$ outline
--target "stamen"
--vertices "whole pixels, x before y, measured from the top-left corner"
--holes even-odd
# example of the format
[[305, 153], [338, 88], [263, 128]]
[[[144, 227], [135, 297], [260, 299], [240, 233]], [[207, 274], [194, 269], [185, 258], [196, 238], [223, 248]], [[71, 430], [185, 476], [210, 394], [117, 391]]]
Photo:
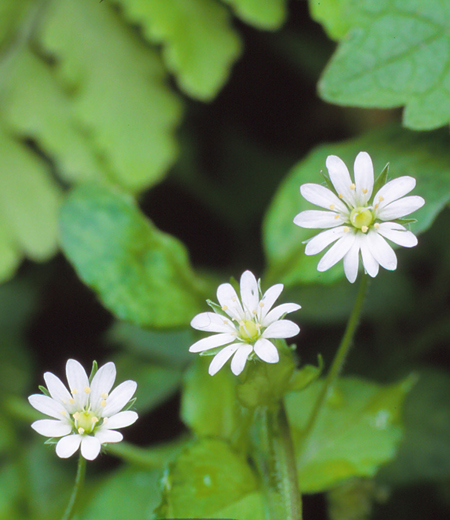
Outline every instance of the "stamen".
[[340, 193], [339, 192], [338, 196], [341, 200], [343, 197], [344, 196]]
[[78, 420], [80, 416], [79, 412], [75, 412], [73, 415], [73, 418], [76, 420]]
[[76, 401], [72, 398], [69, 398], [69, 402], [70, 404], [74, 404], [75, 402]]
[[96, 417], [94, 415], [91, 419], [92, 423], [94, 424], [98, 422], [100, 420]]
[[253, 310], [252, 313], [253, 315], [257, 315], [257, 311], [255, 310]]
[[80, 427], [79, 429], [78, 427], [78, 432], [80, 435], [84, 434], [85, 431], [84, 428]]
[[335, 206], [334, 204], [330, 204], [329, 208], [332, 210], [334, 210]]
[[362, 191], [363, 194], [365, 194], [369, 191], [365, 188], [363, 188]]
[[340, 215], [338, 214], [336, 214], [334, 218], [334, 219], [338, 219]]
[[66, 416], [66, 411], [64, 410], [63, 409], [60, 413], [64, 416]]
[[375, 211], [379, 206], [379, 204], [375, 204], [374, 209]]
[[262, 309], [264, 307], [264, 303], [263, 302], [259, 302], [259, 305]]
[[232, 299], [233, 303], [234, 302], [237, 300], [236, 296], [233, 296]]
[[102, 392], [104, 393], [101, 393], [101, 397], [104, 399], [107, 399], [108, 395], [106, 392]]
[[107, 416], [106, 418], [105, 416], [103, 419], [103, 424], [106, 424], [108, 420]]
[[353, 182], [350, 186], [350, 188], [351, 190], [355, 190], [356, 187], [354, 183]]
[[378, 198], [379, 203], [380, 201], [381, 203], [384, 199], [384, 197], [380, 196]]
[[102, 400], [100, 404], [102, 407], [105, 407], [107, 403], [106, 404], [106, 400]]
[[85, 393], [88, 394], [92, 391], [91, 390], [90, 387], [86, 386], [84, 389]]
[[224, 311], [225, 311], [229, 308], [225, 305], [224, 305], [220, 308]]
[[75, 388], [71, 391], [72, 395], [73, 395], [77, 394], [78, 390]]
[[377, 229], [378, 229], [380, 225], [378, 222], [374, 224], [374, 228]]
[[362, 225], [361, 230], [363, 233], [367, 233], [368, 229], [368, 228], [367, 226], [363, 226]]
[[346, 226], [343, 228], [344, 233], [348, 233], [350, 230], [350, 228]]

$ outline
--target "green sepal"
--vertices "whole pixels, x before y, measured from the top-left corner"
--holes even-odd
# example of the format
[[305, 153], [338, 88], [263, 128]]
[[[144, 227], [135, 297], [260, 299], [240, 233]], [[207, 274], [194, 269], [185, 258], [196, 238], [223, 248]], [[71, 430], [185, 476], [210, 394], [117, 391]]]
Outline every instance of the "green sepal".
[[57, 444], [57, 443], [59, 440], [59, 438], [50, 438], [45, 440], [44, 444], [51, 445]]
[[47, 388], [41, 385], [39, 385], [39, 388], [43, 394], [49, 397], [51, 397], [49, 392]]
[[381, 187], [385, 185], [387, 181], [387, 177], [389, 172], [389, 163], [386, 164], [386, 165], [375, 181], [373, 189], [373, 195], [377, 194], [377, 193]]
[[212, 308], [215, 313], [226, 317], [229, 318], [229, 317], [225, 312], [220, 305], [208, 299], [207, 301], [206, 299], [207, 304]]
[[129, 410], [133, 407], [135, 403], [137, 398], [135, 397], [131, 399], [123, 409], [123, 411], [125, 411]]
[[274, 406], [289, 390], [289, 383], [295, 368], [293, 357], [292, 349], [288, 347], [284, 341], [277, 341], [276, 345], [279, 353], [279, 362], [272, 364], [260, 361], [257, 357], [254, 361], [249, 360], [241, 381], [236, 390], [238, 399], [242, 406], [252, 409], [258, 406]]
[[338, 195], [329, 175], [328, 171], [322, 170], [320, 170], [320, 173], [324, 179], [326, 186], [329, 189], [334, 193], [337, 195]]
[[310, 365], [306, 365], [299, 370], [296, 370], [292, 376], [289, 382], [289, 391], [298, 391], [302, 390], [306, 388], [314, 381], [320, 376], [323, 369], [323, 358], [319, 353], [318, 358], [318, 366]]
[[89, 383], [90, 385], [93, 379], [98, 370], [98, 364], [96, 360], [94, 360], [92, 364], [92, 367], [91, 372], [89, 378]]
[[404, 226], [408, 226], [409, 224], [416, 223], [417, 221], [417, 219], [411, 218], [401, 218], [399, 219], [395, 219], [394, 222], [398, 223]]
[[232, 275], [229, 282], [231, 285], [235, 290], [238, 295], [240, 295], [240, 284]]

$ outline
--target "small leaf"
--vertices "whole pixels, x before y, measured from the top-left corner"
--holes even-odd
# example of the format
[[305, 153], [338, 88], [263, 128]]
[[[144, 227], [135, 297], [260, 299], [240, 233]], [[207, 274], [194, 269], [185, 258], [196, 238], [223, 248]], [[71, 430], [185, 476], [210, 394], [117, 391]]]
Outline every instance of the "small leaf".
[[309, 0], [309, 6], [311, 17], [317, 22], [322, 24], [329, 37], [335, 40], [339, 40], [346, 34], [351, 26], [351, 18], [353, 10], [352, 0]]
[[184, 246], [176, 239], [159, 231], [144, 217], [131, 198], [106, 188], [91, 184], [78, 187], [69, 194], [61, 213], [61, 239], [64, 252], [74, 265], [83, 281], [96, 291], [105, 306], [119, 318], [141, 326], [168, 327], [186, 326], [200, 308], [203, 297], [200, 284], [191, 269]]
[[402, 430], [400, 422], [401, 405], [416, 378], [411, 377], [393, 385], [384, 386], [354, 378], [344, 378], [340, 379], [318, 418], [309, 438], [303, 441], [302, 430], [305, 426], [321, 387], [322, 381], [315, 382], [302, 392], [289, 394], [285, 399], [297, 454], [297, 465], [301, 489], [305, 493], [321, 492], [331, 489], [337, 484], [351, 477], [372, 477], [380, 466], [393, 458], [402, 436]]
[[323, 369], [323, 359], [320, 354], [318, 357], [318, 366], [310, 365], [305, 365], [300, 369], [295, 371], [291, 378], [289, 382], [289, 391], [298, 391], [303, 390], [306, 388], [319, 377]]
[[219, 2], [212, 0], [167, 0], [160, 2], [141, 0], [117, 0], [123, 7], [128, 18], [135, 23], [141, 23], [148, 40], [163, 44], [163, 55], [168, 69], [175, 74], [181, 88], [189, 95], [204, 101], [212, 99], [228, 78], [230, 67], [240, 53], [240, 39], [231, 27], [227, 11]]
[[[233, 510], [237, 514], [239, 507], [244, 505], [246, 510], [245, 518], [250, 518], [248, 509], [250, 505], [254, 508], [252, 518], [256, 520], [264, 520], [261, 496], [255, 494], [257, 487], [257, 481], [250, 467], [245, 460], [237, 456], [225, 442], [215, 439], [201, 439], [187, 447], [177, 459], [170, 466], [164, 477], [163, 502], [157, 513], [159, 518], [223, 518], [224, 510], [228, 515]], [[241, 520], [240, 512], [237, 518]]]
[[271, 30], [275, 30], [280, 28], [284, 22], [287, 16], [287, 0], [266, 0], [262, 2], [259, 0], [223, 0], [232, 6], [237, 16], [238, 16], [245, 22], [261, 29]]

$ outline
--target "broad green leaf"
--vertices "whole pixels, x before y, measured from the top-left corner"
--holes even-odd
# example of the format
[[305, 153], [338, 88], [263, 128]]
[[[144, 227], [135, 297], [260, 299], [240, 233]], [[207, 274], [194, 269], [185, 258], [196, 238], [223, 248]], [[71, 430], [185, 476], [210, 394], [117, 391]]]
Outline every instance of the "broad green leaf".
[[417, 384], [406, 399], [404, 413], [404, 424], [405, 434], [397, 455], [393, 462], [381, 469], [379, 477], [380, 481], [393, 485], [405, 485], [427, 481], [447, 481], [450, 477], [450, 376], [443, 371], [427, 369], [420, 373]]
[[281, 27], [287, 16], [287, 4], [286, 0], [266, 0], [262, 2], [259, 0], [223, 0], [232, 6], [237, 16], [238, 16], [245, 22], [251, 24], [260, 29], [275, 30]]
[[65, 181], [72, 182], [107, 178], [107, 174], [100, 160], [84, 132], [81, 131], [80, 125], [75, 116], [75, 106], [72, 101], [56, 81], [51, 67], [25, 47], [15, 60], [11, 71], [5, 75], [0, 92], [0, 100], [4, 122], [16, 134], [32, 138], [55, 163], [58, 173]]
[[316, 267], [322, 255], [305, 256], [303, 242], [321, 231], [303, 229], [293, 224], [294, 216], [304, 210], [314, 208], [300, 194], [299, 187], [306, 182], [322, 184], [321, 170], [325, 170], [325, 161], [327, 156], [333, 154], [342, 158], [352, 173], [355, 156], [364, 149], [372, 156], [376, 176], [390, 162], [390, 177], [394, 178], [406, 175], [415, 177], [418, 183], [412, 194], [423, 196], [426, 202], [425, 206], [411, 215], [419, 221], [411, 225], [411, 230], [416, 234], [424, 231], [430, 227], [437, 214], [443, 209], [450, 199], [450, 139], [446, 131], [436, 131], [432, 133], [422, 134], [401, 129], [395, 126], [381, 128], [360, 137], [338, 144], [321, 146], [315, 150], [305, 159], [296, 165], [283, 182], [272, 203], [267, 214], [264, 227], [265, 248], [269, 264], [269, 275], [271, 279], [290, 285], [315, 282], [328, 283], [343, 276], [342, 262], [324, 273], [318, 273]]
[[22, 0], [19, 2], [8, 0], [0, 0], [0, 47], [8, 44], [18, 26], [25, 16], [31, 16], [35, 13], [35, 9], [30, 10], [30, 5], [32, 5], [32, 0]]
[[199, 282], [190, 267], [184, 246], [175, 238], [161, 232], [143, 215], [130, 197], [95, 184], [87, 184], [75, 188], [68, 196], [61, 213], [61, 239], [63, 250], [76, 269], [81, 279], [97, 293], [104, 305], [120, 319], [142, 326], [165, 327], [186, 326], [200, 308], [200, 303], [203, 299]]
[[347, 33], [327, 67], [319, 85], [319, 92], [324, 99], [331, 102], [350, 106], [387, 108], [405, 105], [404, 126], [418, 130], [429, 130], [448, 124], [450, 120], [450, 100], [448, 96], [448, 86], [450, 82], [449, 59], [450, 40], [448, 35], [450, 27], [450, 3], [437, 0], [422, 1], [418, 0], [353, 0], [349, 8], [354, 10], [352, 18], [353, 28]]
[[302, 446], [302, 430], [305, 426], [323, 382], [318, 380], [302, 392], [289, 394], [285, 399], [297, 454], [297, 464], [300, 486], [303, 492], [308, 493], [325, 491], [331, 489], [337, 484], [351, 477], [373, 477], [379, 466], [391, 460], [402, 437], [402, 430], [400, 422], [401, 406], [415, 379], [411, 377], [396, 384], [385, 386], [355, 378], [343, 378], [339, 380], [321, 413], [309, 437]]
[[[5, 255], [4, 264], [14, 266], [17, 261], [12, 254], [15, 247], [24, 255], [33, 260], [40, 261], [48, 260], [57, 250], [57, 217], [60, 200], [60, 189], [51, 177], [49, 169], [46, 164], [26, 147], [8, 135], [0, 124], [0, 155], [1, 159], [0, 172], [0, 222], [7, 226], [7, 233], [13, 242], [6, 242], [4, 247]], [[5, 262], [9, 257], [9, 263]]]
[[118, 184], [132, 191], [139, 191], [160, 180], [174, 160], [176, 149], [173, 133], [181, 115], [180, 102], [165, 84], [165, 74], [159, 58], [156, 53], [142, 42], [129, 26], [125, 25], [115, 10], [106, 2], [93, 2], [89, 0], [67, 0], [63, 2], [53, 0], [49, 5], [40, 32], [40, 43], [46, 52], [55, 59], [57, 76], [63, 88], [70, 92], [75, 116], [82, 131], [89, 137], [98, 157], [102, 158], [104, 168]]
[[[164, 477], [163, 502], [158, 511], [158, 518], [197, 518], [201, 517], [216, 518], [223, 518], [224, 512], [235, 515], [236, 520], [243, 520], [249, 517], [249, 506], [254, 507], [253, 516], [254, 520], [260, 520], [264, 518], [260, 495], [254, 495], [257, 490], [257, 481], [250, 467], [245, 460], [237, 456], [225, 442], [215, 439], [201, 439], [187, 447], [182, 453], [170, 466]], [[243, 517], [237, 513], [238, 507], [244, 505]]]
[[233, 437], [239, 425], [242, 421], [236, 399], [236, 379], [229, 370], [223, 370], [211, 377], [207, 371], [211, 358], [197, 356], [196, 361], [185, 374], [181, 408], [181, 419], [199, 436], [211, 436], [229, 440]]
[[341, 39], [348, 31], [351, 26], [351, 17], [354, 10], [351, 4], [352, 0], [309, 0], [309, 7], [311, 16], [314, 20], [323, 25], [329, 37], [336, 40]]
[[214, 97], [228, 78], [230, 67], [240, 53], [241, 44], [238, 35], [232, 30], [227, 9], [215, 0], [167, 0], [160, 2], [141, 0], [117, 0], [123, 7], [127, 16], [131, 21], [141, 24], [145, 35], [151, 41], [163, 44], [163, 56], [169, 70], [174, 73], [181, 88], [189, 95], [207, 102]]
[[188, 329], [164, 332], [143, 329], [125, 322], [118, 322], [113, 326], [108, 335], [111, 341], [120, 343], [126, 349], [153, 361], [157, 361], [164, 365], [181, 368], [194, 359], [194, 355], [187, 350], [194, 342], [193, 333], [192, 329]]
[[160, 502], [159, 480], [162, 473], [158, 470], [145, 471], [131, 467], [127, 467], [114, 472], [109, 478], [103, 480], [101, 485], [97, 486], [93, 495], [80, 516], [80, 520], [97, 520], [103, 518], [110, 520], [142, 520], [150, 518], [153, 510]]

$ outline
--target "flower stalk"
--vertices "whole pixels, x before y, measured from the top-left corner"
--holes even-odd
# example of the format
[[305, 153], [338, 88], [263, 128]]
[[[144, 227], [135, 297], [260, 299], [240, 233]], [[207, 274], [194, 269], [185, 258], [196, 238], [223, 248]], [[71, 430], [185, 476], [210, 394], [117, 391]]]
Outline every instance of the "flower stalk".
[[81, 494], [85, 479], [86, 459], [80, 454], [79, 456], [76, 476], [75, 483], [68, 505], [64, 514], [61, 520], [71, 520], [75, 514], [79, 499]]

